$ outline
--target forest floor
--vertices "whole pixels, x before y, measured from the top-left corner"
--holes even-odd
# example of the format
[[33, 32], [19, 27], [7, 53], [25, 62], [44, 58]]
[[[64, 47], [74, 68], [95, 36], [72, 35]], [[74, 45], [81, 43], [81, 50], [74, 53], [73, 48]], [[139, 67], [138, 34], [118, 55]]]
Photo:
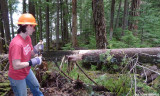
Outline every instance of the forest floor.
[[[73, 75], [71, 79], [67, 77], [72, 75], [68, 75], [67, 68], [64, 72], [64, 74], [62, 74], [61, 70], [57, 68], [56, 69], [56, 64], [51, 64], [47, 62], [46, 64], [41, 64], [44, 66], [40, 66], [32, 68], [33, 72], [34, 71], [37, 78], [39, 82], [41, 87], [40, 90], [43, 92], [44, 96], [123, 96], [121, 95], [115, 95], [115, 93], [111, 93], [111, 92], [103, 88], [98, 89], [94, 83], [85, 76], [83, 78], [82, 74], [84, 75], [78, 68], [72, 69], [76, 71], [76, 73], [75, 74], [74, 71], [72, 71], [69, 73]], [[118, 92], [122, 94], [125, 92], [127, 93], [132, 89], [129, 82], [131, 81], [129, 77], [128, 79], [128, 75], [123, 74], [123, 78], [120, 79], [120, 78], [122, 74], [111, 74], [100, 72], [96, 73], [96, 71], [86, 70], [85, 71], [88, 75], [90, 77], [93, 79], [95, 78], [99, 78], [101, 80], [99, 81], [95, 81], [101, 85], [105, 84], [109, 87], [106, 87], [110, 90], [114, 89], [113, 91], [118, 93]], [[10, 86], [10, 84], [8, 78], [7, 71], [0, 71], [0, 96], [14, 96], [13, 92]], [[137, 79], [137, 86], [139, 85], [141, 86], [137, 87], [137, 92], [141, 93], [143, 94], [147, 92], [150, 93], [158, 93], [160, 92], [159, 87], [160, 89], [160, 77], [153, 81], [157, 81], [154, 83], [155, 82], [150, 83], [151, 85], [149, 86], [143, 83], [139, 83], [138, 85], [138, 82], [142, 82]], [[33, 96], [31, 92], [28, 87], [28, 96]], [[153, 89], [154, 85], [156, 85], [156, 88]], [[85, 81], [87, 79], [87, 83], [87, 85]], [[134, 94], [134, 91], [130, 92]], [[156, 96], [160, 96], [158, 95], [153, 95]], [[133, 95], [129, 95], [127, 96], [131, 96]], [[66, 67], [67, 66], [63, 67], [66, 68]], [[74, 75], [76, 74], [78, 74], [78, 75]], [[90, 83], [88, 83], [88, 82], [92, 82]], [[65, 74], [67, 75], [66, 77]], [[103, 77], [106, 76], [108, 77]]]
[[[82, 86], [76, 84], [78, 83], [68, 81], [68, 79], [67, 79], [58, 72], [57, 73], [56, 71], [47, 73], [48, 75], [45, 79], [45, 80], [40, 81], [41, 86], [40, 90], [43, 92], [44, 96], [115, 96], [109, 93], [110, 92], [103, 92], [105, 91], [96, 92], [100, 95], [91, 95], [92, 93], [88, 92], [91, 90], [85, 90], [87, 89], [82, 87]], [[1, 74], [0, 77], [1, 78], [0, 83], [1, 92], [0, 93], [1, 96], [14, 96], [13, 91], [12, 91], [7, 78], [8, 78], [6, 74], [8, 72]], [[28, 96], [33, 96], [31, 92], [28, 87]], [[43, 71], [38, 71], [41, 73], [37, 75], [36, 76], [40, 75], [39, 76], [44, 74]], [[40, 77], [38, 77], [38, 79], [43, 79]], [[2, 92], [3, 89], [3, 94]], [[46, 75], [46, 72], [45, 73]]]

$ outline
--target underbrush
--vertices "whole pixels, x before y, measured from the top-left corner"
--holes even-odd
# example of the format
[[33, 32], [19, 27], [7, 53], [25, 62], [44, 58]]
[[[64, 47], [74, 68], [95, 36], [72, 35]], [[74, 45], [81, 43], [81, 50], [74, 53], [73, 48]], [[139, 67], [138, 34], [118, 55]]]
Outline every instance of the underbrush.
[[[153, 94], [154, 96], [158, 96], [159, 93], [160, 95], [160, 88], [159, 90], [160, 84], [160, 77], [159, 77], [151, 83], [149, 84], [144, 83], [144, 80], [141, 78], [140, 77], [138, 73], [128, 73], [128, 71], [123, 72], [123, 74], [118, 72], [113, 74], [111, 74], [104, 70], [96, 70], [96, 66], [92, 65], [93, 66], [89, 69], [83, 68], [82, 63], [83, 62], [80, 62], [78, 63], [86, 74], [94, 81], [100, 86], [103, 86], [109, 90], [109, 92], [115, 94], [117, 96], [132, 96], [136, 94], [142, 95], [145, 94]], [[94, 83], [84, 75], [84, 74], [79, 68], [75, 66], [70, 72], [68, 72], [67, 65], [68, 64], [64, 64], [62, 69], [65, 73], [66, 71], [68, 75], [69, 76], [75, 80], [79, 79], [80, 80], [86, 84], [90, 85], [94, 85]], [[98, 92], [94, 92], [92, 88], [90, 87], [88, 87], [88, 94], [94, 94], [98, 96], [97, 94], [101, 94]]]

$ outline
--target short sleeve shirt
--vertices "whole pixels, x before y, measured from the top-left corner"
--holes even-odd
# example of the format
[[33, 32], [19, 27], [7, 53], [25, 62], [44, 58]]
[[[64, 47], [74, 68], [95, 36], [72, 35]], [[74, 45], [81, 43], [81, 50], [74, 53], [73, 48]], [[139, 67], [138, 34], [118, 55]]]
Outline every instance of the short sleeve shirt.
[[17, 36], [13, 38], [9, 46], [9, 64], [10, 62], [8, 76], [12, 78], [12, 79], [19, 80], [23, 80], [29, 73], [29, 71], [31, 67], [29, 66], [21, 69], [15, 70], [13, 67], [12, 61], [18, 59], [22, 62], [28, 62], [31, 58], [31, 52], [33, 49], [33, 48], [30, 36], [27, 36], [25, 39], [23, 38], [18, 34]]

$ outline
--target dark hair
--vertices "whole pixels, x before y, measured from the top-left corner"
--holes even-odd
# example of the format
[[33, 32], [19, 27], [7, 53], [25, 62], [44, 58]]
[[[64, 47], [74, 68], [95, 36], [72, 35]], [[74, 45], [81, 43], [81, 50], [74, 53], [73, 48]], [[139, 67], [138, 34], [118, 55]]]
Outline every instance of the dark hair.
[[24, 25], [18, 24], [19, 28], [17, 31], [19, 35], [21, 32], [24, 33], [26, 32], [26, 29], [27, 25]]

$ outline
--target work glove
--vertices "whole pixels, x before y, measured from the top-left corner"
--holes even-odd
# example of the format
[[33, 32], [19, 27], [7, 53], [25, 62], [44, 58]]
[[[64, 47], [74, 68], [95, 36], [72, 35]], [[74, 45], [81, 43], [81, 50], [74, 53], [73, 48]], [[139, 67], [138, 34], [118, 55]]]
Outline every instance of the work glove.
[[43, 41], [41, 39], [39, 43], [38, 41], [38, 44], [34, 46], [34, 49], [33, 50], [35, 54], [38, 54], [41, 50], [42, 52], [44, 48]]
[[29, 66], [41, 65], [42, 61], [42, 56], [40, 56], [38, 57], [32, 58], [29, 62]]

